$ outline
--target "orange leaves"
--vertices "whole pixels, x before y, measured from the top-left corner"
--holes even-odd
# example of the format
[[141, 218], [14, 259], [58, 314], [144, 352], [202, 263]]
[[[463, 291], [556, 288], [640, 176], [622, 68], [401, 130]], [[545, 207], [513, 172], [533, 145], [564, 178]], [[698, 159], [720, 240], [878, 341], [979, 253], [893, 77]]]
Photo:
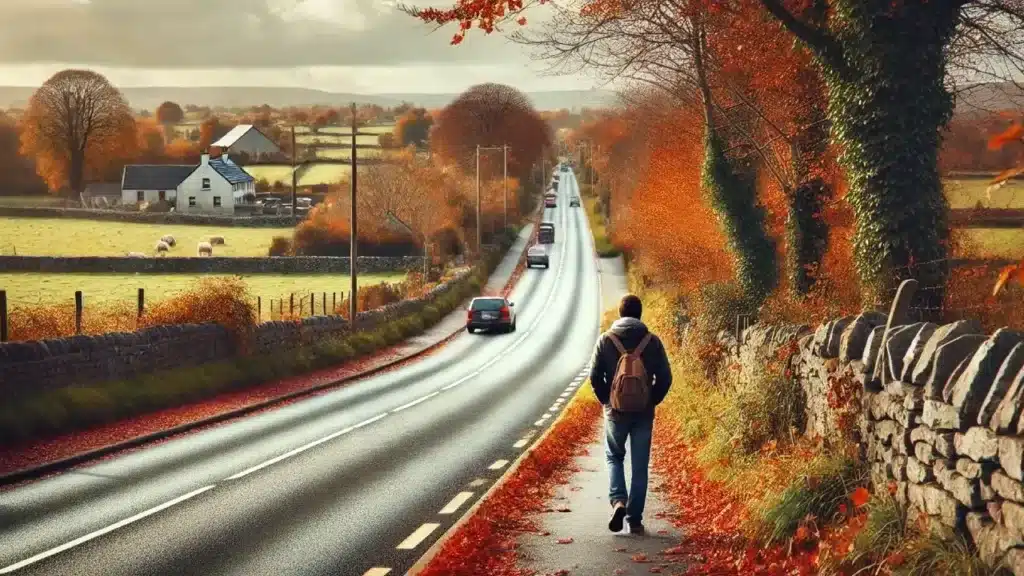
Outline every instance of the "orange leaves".
[[996, 296], [1011, 282], [1016, 282], [1017, 284], [1024, 285], [1024, 261], [1007, 266], [1001, 269], [995, 286], [993, 287], [992, 296]]
[[850, 499], [854, 506], [858, 508], [862, 507], [867, 504], [871, 497], [869, 490], [865, 487], [861, 486], [854, 490], [854, 492], [850, 494]]
[[568, 544], [572, 544], [575, 540], [571, 537], [567, 537], [563, 538], [558, 538], [556, 541], [557, 544], [561, 544], [563, 545]]
[[989, 150], [998, 150], [1010, 143], [1024, 140], [1024, 126], [1015, 122], [1011, 126], [1001, 133], [991, 138], [988, 143]]

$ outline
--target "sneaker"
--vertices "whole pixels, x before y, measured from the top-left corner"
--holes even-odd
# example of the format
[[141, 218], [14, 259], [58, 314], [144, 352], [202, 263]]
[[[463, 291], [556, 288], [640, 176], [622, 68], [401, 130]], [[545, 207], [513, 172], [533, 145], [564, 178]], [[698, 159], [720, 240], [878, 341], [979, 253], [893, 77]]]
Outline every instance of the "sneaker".
[[630, 534], [641, 535], [645, 535], [645, 528], [641, 522], [629, 522]]
[[623, 524], [626, 513], [626, 509], [624, 503], [620, 502], [615, 502], [613, 505], [613, 512], [608, 525], [610, 531], [615, 532], [620, 532], [623, 528]]

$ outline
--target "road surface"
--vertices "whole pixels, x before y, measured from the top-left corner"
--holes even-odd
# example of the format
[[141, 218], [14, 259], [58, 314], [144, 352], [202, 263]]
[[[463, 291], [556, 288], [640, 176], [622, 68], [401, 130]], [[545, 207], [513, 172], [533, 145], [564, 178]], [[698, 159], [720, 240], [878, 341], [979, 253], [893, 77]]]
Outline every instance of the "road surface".
[[322, 395], [145, 448], [0, 493], [0, 574], [93, 575], [285, 575], [377, 576], [401, 574], [486, 491], [516, 457], [553, 421], [582, 377], [598, 330], [600, 290], [585, 208], [569, 208], [569, 195], [579, 193], [574, 175], [562, 173], [557, 208], [546, 209], [544, 220], [556, 222], [556, 242], [551, 248], [551, 268], [526, 270], [510, 297], [518, 310], [517, 333], [495, 335], [460, 335], [435, 354], [397, 370], [358, 381]]

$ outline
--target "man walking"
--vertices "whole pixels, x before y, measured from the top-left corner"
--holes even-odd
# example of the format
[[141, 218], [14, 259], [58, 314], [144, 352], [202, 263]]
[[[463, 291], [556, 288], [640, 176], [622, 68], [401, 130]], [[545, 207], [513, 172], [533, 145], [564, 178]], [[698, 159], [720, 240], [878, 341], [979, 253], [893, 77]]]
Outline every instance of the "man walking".
[[[590, 378], [595, 394], [605, 409], [605, 446], [610, 475], [610, 499], [613, 510], [609, 525], [611, 531], [620, 532], [626, 519], [633, 534], [644, 534], [642, 519], [646, 498], [655, 406], [662, 402], [671, 387], [672, 377], [666, 353], [661, 341], [641, 322], [642, 302], [636, 295], [627, 295], [622, 298], [619, 308], [620, 318], [614, 322], [609, 330], [600, 336], [595, 347]], [[631, 456], [631, 482], [627, 493], [624, 467], [627, 437]]]

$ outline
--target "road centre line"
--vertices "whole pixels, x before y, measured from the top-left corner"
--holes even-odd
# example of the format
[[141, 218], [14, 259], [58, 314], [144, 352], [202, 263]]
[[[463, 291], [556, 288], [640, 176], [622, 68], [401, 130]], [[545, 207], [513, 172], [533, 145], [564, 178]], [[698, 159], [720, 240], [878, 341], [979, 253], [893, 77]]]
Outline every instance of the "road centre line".
[[443, 508], [438, 513], [442, 515], [449, 515], [455, 512], [473, 496], [473, 492], [460, 492]]
[[529, 440], [525, 438], [523, 438], [513, 444], [513, 448], [514, 448], [518, 449], [523, 447], [527, 444]]
[[545, 421], [542, 419], [535, 422], [534, 425], [539, 427], [544, 425]]
[[316, 440], [273, 458], [228, 477], [224, 480], [235, 480], [272, 465], [302, 452], [360, 428], [380, 420], [389, 414], [384, 413]]
[[1, 569], [0, 574], [8, 574], [25, 567], [99, 537], [142, 519], [157, 513], [213, 489], [217, 485], [208, 485], [127, 518], [119, 521], [104, 528], [95, 531], [64, 544], [38, 554], [27, 559]]
[[498, 470], [502, 468], [508, 464], [508, 460], [500, 459], [496, 461], [491, 465], [487, 468], [490, 470]]
[[469, 484], [470, 487], [478, 487], [483, 485], [487, 482], [485, 479], [481, 478], [477, 478], [472, 481]]
[[413, 550], [441, 525], [438, 523], [426, 523], [421, 526], [397, 546], [396, 548], [400, 550]]
[[440, 391], [436, 391], [392, 410], [391, 413], [393, 414], [414, 406], [431, 398], [440, 394]]
[[362, 576], [385, 576], [391, 572], [391, 568], [378, 567], [374, 567], [365, 572]]
[[551, 416], [551, 414], [546, 413], [541, 416], [541, 417], [542, 420], [546, 420], [550, 418]]

